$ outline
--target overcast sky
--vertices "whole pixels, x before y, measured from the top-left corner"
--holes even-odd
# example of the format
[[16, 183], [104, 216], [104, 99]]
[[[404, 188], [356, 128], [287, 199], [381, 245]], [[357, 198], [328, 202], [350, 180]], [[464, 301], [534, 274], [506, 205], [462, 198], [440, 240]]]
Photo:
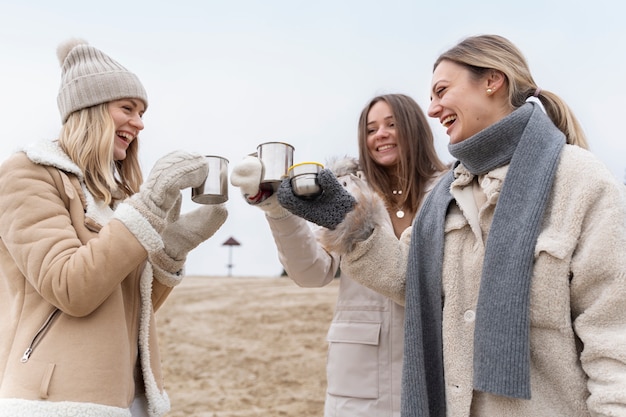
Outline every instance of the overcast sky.
[[[148, 92], [150, 104], [144, 119], [146, 127], [140, 136], [143, 170], [147, 174], [157, 158], [176, 148], [227, 157], [231, 167], [263, 141], [286, 141], [295, 147], [294, 163], [310, 160], [323, 162], [334, 156], [356, 155], [357, 120], [362, 107], [376, 94], [405, 92], [427, 109], [432, 65], [438, 55], [466, 36], [493, 32], [509, 38], [524, 52], [538, 85], [563, 97], [579, 118], [587, 134], [591, 149], [622, 182], [626, 171], [626, 135], [621, 127], [626, 108], [626, 24], [614, 1], [598, 0], [591, 2], [529, 0], [522, 2], [483, 1], [361, 0], [266, 0], [128, 1], [110, 0], [105, 2], [25, 0], [19, 2], [0, 0], [0, 115], [3, 133], [0, 148], [0, 159], [5, 159], [17, 146], [44, 138], [56, 139], [60, 126], [56, 98], [60, 81], [60, 66], [56, 57], [56, 46], [69, 37], [80, 37], [104, 51], [139, 76]], [[227, 275], [229, 251], [232, 255], [234, 276], [275, 276], [282, 272], [271, 235], [262, 212], [245, 204], [237, 189], [230, 186], [229, 219], [213, 237], [188, 256], [187, 274]], [[450, 161], [444, 129], [432, 122], [441, 158]], [[231, 236], [242, 244], [231, 249], [222, 245]], [[183, 210], [194, 207], [188, 195]]]

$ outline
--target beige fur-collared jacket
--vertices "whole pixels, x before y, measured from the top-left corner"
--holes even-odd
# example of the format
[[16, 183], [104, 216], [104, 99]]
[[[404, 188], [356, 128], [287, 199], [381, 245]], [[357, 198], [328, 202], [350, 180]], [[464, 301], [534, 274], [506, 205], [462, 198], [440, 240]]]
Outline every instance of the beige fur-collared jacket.
[[[472, 387], [474, 321], [486, 238], [498, 198], [508, 167], [502, 167], [476, 178], [461, 165], [456, 168], [451, 190], [456, 200], [446, 218], [442, 292], [444, 299], [443, 321], [444, 365], [446, 388], [447, 415], [452, 417], [475, 416], [562, 416], [575, 417], [598, 416], [626, 416], [626, 188], [590, 153], [576, 146], [566, 145], [562, 153], [540, 233], [536, 243], [530, 302], [531, 400], [506, 398], [474, 391]], [[404, 275], [400, 272], [386, 276], [373, 273], [372, 265], [391, 271], [400, 265], [388, 255], [407, 253], [398, 249], [398, 242], [381, 227], [374, 230], [367, 240], [355, 243], [354, 248], [342, 257], [341, 269], [360, 282], [401, 302], [404, 298]]]
[[[145, 391], [151, 417], [161, 416], [169, 410], [169, 400], [163, 388], [154, 314], [170, 292], [174, 283], [163, 280], [167, 285], [155, 279], [148, 258], [147, 242], [154, 242], [156, 250], [160, 238], [145, 220], [127, 218], [123, 224], [117, 217], [133, 217], [127, 213], [116, 213], [106, 205], [94, 200], [82, 181], [82, 173], [55, 142], [42, 142], [10, 157], [0, 168], [0, 416], [22, 417], [39, 415], [54, 416], [60, 415], [129, 417], [136, 386]], [[135, 230], [146, 230], [141, 240], [124, 225], [134, 223]]]

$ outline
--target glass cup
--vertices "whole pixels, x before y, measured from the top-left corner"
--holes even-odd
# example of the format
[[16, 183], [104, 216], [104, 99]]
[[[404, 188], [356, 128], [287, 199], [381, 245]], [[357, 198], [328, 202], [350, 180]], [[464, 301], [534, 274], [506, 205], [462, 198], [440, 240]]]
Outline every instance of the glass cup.
[[212, 155], [205, 155], [209, 165], [208, 176], [200, 186], [192, 188], [191, 195], [192, 201], [199, 204], [218, 204], [226, 202], [228, 199], [228, 160], [224, 157]]

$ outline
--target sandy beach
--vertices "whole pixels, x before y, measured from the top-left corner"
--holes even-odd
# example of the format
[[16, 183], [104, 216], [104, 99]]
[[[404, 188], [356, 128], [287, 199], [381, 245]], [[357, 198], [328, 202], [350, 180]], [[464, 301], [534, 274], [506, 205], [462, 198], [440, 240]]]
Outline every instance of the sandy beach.
[[326, 383], [325, 371], [326, 359], [326, 333], [332, 317], [338, 289], [338, 281], [323, 288], [300, 288], [288, 278], [187, 277], [174, 290], [162, 308], [156, 313], [166, 388], [172, 404], [172, 410], [167, 417], [217, 417], [288, 416], [317, 417], [322, 416]]

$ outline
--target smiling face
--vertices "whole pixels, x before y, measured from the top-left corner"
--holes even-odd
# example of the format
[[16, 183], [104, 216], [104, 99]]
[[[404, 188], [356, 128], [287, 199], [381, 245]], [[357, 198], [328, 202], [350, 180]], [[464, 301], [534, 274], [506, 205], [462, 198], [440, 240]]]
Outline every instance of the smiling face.
[[369, 154], [376, 164], [387, 167], [395, 166], [398, 162], [399, 156], [399, 151], [396, 134], [396, 122], [390, 106], [387, 102], [382, 100], [375, 103], [370, 109], [367, 115], [367, 136], [366, 143]]
[[131, 142], [136, 139], [139, 133], [144, 127], [142, 117], [145, 110], [145, 105], [141, 100], [135, 99], [122, 99], [109, 102], [108, 107], [109, 112], [114, 122], [115, 127], [114, 146], [114, 160], [118, 161], [126, 159], [126, 152]]
[[507, 103], [507, 94], [504, 81], [504, 75], [497, 71], [486, 71], [485, 75], [478, 78], [466, 67], [449, 60], [442, 60], [433, 72], [431, 95], [431, 103], [428, 110], [428, 115], [439, 120], [446, 130], [452, 144], [461, 142], [479, 132], [507, 115], [512, 109]]

